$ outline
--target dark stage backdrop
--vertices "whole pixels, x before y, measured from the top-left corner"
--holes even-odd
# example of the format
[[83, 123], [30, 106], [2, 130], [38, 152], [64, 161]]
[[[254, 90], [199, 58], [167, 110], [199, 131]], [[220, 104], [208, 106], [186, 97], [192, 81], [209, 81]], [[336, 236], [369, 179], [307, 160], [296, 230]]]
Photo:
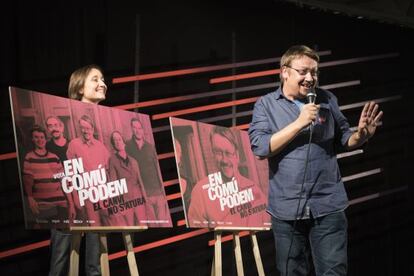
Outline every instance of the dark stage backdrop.
[[[16, 1], [3, 2], [0, 24], [0, 123], [0, 271], [5, 275], [47, 275], [49, 259], [48, 231], [25, 230], [19, 185], [8, 90], [8, 85], [65, 96], [70, 72], [86, 64], [97, 63], [103, 67], [109, 88], [108, 99], [102, 104], [132, 110], [138, 106], [124, 106], [139, 101], [139, 112], [150, 115], [161, 170], [174, 228], [147, 231], [135, 235], [136, 256], [141, 275], [209, 275], [213, 253], [212, 234], [203, 229], [186, 229], [168, 120], [170, 116], [229, 127], [247, 128], [255, 98], [274, 90], [278, 84], [278, 59], [288, 47], [294, 44], [307, 44], [321, 52], [321, 68], [320, 85], [332, 91], [337, 97], [344, 113], [355, 127], [364, 101], [375, 99], [380, 102], [385, 114], [377, 134], [362, 150], [339, 156], [340, 167], [351, 203], [347, 211], [349, 222], [349, 275], [414, 275], [414, 269], [411, 261], [414, 225], [412, 169], [413, 155], [412, 75], [414, 30], [392, 25], [315, 10], [306, 9], [278, 1], [99, 1]], [[124, 249], [120, 234], [110, 234], [109, 239], [110, 265], [113, 275], [126, 275], [128, 271], [126, 259], [115, 254]], [[267, 232], [257, 234], [266, 275], [277, 275], [272, 234]], [[223, 244], [223, 275], [236, 275], [231, 241]], [[256, 275], [248, 238], [242, 238], [243, 256], [246, 275]], [[188, 74], [155, 78], [149, 74], [197, 67]], [[121, 77], [130, 76], [139, 73], [147, 78], [137, 82], [119, 82]]]

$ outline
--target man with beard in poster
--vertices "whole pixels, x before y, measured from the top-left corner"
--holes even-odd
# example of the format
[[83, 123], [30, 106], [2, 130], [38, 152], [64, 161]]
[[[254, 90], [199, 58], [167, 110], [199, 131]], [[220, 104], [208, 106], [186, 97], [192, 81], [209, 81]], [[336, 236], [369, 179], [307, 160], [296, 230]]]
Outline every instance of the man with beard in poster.
[[[220, 175], [223, 184], [236, 181], [238, 184], [229, 184], [236, 189], [228, 188], [234, 192], [226, 195], [221, 192], [225, 190], [224, 185], [216, 184], [211, 184], [211, 177], [207, 177], [197, 182], [192, 191], [191, 196], [191, 201], [187, 218], [189, 222], [190, 227], [213, 227], [224, 226], [244, 227], [255, 226], [257, 227], [264, 226], [267, 214], [263, 211], [266, 207], [266, 199], [259, 186], [241, 174], [239, 170], [240, 154], [238, 144], [235, 136], [231, 129], [215, 126], [210, 134], [210, 139], [212, 148], [212, 152], [219, 172], [214, 172], [216, 176]], [[242, 194], [250, 194], [249, 201], [234, 207], [224, 206], [219, 202], [227, 196], [234, 198], [231, 202], [236, 202], [235, 197]], [[217, 185], [221, 187], [215, 187]]]
[[55, 116], [49, 116], [46, 120], [46, 127], [51, 137], [51, 139], [47, 142], [46, 147], [47, 149], [57, 155], [62, 162], [66, 160], [67, 158], [66, 154], [69, 141], [64, 135], [64, 125], [61, 119]]
[[[68, 262], [64, 260], [65, 256], [70, 250], [71, 238], [71, 234], [67, 230], [61, 229], [51, 229], [50, 247], [52, 258], [50, 262], [51, 263], [50, 270], [52, 275], [58, 274], [52, 271], [68, 271]], [[64, 135], [64, 125], [60, 118], [56, 116], [49, 116], [46, 120], [46, 126], [51, 138], [46, 144], [46, 148], [51, 152], [55, 154], [59, 157], [61, 163], [62, 162], [68, 159], [67, 158], [66, 154], [69, 141]], [[72, 214], [76, 211], [72, 210], [69, 210], [69, 214]], [[73, 203], [68, 206], [73, 208]]]
[[[100, 167], [108, 169], [108, 162], [110, 154], [104, 144], [99, 140], [94, 138], [95, 125], [92, 119], [87, 115], [82, 115], [78, 122], [81, 132], [81, 136], [73, 139], [68, 146], [67, 155], [68, 159], [74, 159], [81, 158], [82, 160], [84, 171], [89, 172], [99, 169]], [[101, 226], [102, 224], [101, 211], [94, 210], [93, 203], [89, 200], [84, 201], [85, 205], [86, 206], [80, 207], [79, 196], [74, 196], [74, 200], [76, 211], [76, 219], [82, 220], [84, 225]], [[75, 190], [73, 193], [77, 193]]]

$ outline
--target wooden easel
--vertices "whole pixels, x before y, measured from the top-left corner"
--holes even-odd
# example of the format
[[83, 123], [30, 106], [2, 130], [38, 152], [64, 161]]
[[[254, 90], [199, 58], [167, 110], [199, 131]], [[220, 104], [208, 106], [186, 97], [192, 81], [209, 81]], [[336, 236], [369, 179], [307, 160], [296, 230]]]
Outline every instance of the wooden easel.
[[266, 231], [271, 229], [269, 228], [236, 228], [218, 227], [214, 229], [214, 238], [215, 242], [214, 249], [214, 256], [212, 264], [211, 276], [222, 276], [222, 268], [221, 241], [223, 232], [233, 232], [233, 247], [235, 256], [237, 272], [237, 276], [244, 276], [244, 271], [243, 266], [241, 249], [240, 242], [240, 231], [249, 231], [252, 244], [252, 248], [258, 273], [259, 276], [265, 276], [264, 271], [261, 259], [259, 247], [257, 241], [256, 232], [261, 231]]
[[122, 234], [127, 254], [128, 265], [129, 267], [130, 275], [134, 276], [138, 276], [138, 270], [134, 252], [133, 249], [133, 242], [131, 234], [133, 232], [139, 232], [147, 230], [149, 228], [145, 226], [117, 227], [88, 227], [84, 226], [82, 227], [71, 227], [70, 230], [72, 234], [71, 248], [69, 272], [69, 276], [78, 276], [79, 272], [79, 252], [80, 244], [83, 233], [88, 232], [93, 232], [99, 234], [100, 244], [100, 256], [101, 272], [103, 276], [109, 276], [110, 274], [108, 254], [107, 237], [107, 233], [117, 232], [121, 232]]

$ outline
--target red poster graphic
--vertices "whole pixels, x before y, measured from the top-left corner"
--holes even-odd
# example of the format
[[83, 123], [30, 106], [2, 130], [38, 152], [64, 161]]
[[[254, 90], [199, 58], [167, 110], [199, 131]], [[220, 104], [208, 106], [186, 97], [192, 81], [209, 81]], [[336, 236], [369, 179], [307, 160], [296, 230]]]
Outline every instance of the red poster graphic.
[[71, 226], [130, 226], [171, 227], [172, 224], [156, 153], [149, 116], [142, 114], [82, 102], [17, 88], [10, 87], [10, 92], [21, 186], [26, 227], [31, 229], [64, 228]]
[[187, 225], [189, 227], [206, 227], [210, 228], [221, 227], [249, 228], [256, 227], [266, 228], [270, 227], [270, 216], [266, 213], [268, 186], [268, 166], [266, 160], [258, 160], [251, 151], [247, 132], [203, 123], [180, 119], [171, 117], [170, 120], [181, 190]]

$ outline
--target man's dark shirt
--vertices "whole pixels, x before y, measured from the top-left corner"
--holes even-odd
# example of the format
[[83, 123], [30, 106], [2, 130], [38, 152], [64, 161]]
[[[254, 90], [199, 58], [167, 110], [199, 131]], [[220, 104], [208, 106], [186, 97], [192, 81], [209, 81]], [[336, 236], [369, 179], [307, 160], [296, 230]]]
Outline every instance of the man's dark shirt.
[[127, 153], [135, 159], [138, 163], [142, 180], [144, 184], [146, 192], [148, 196], [156, 196], [163, 195], [163, 186], [160, 178], [158, 161], [156, 152], [154, 147], [150, 144], [144, 141], [142, 148], [138, 150], [138, 146], [135, 141], [133, 137], [126, 142], [126, 149]]
[[68, 147], [68, 142], [67, 140], [64, 146], [62, 146], [56, 145], [53, 141], [53, 139], [52, 139], [48, 141], [46, 145], [47, 150], [57, 155], [61, 161], [62, 162], [68, 159], [66, 154]]

